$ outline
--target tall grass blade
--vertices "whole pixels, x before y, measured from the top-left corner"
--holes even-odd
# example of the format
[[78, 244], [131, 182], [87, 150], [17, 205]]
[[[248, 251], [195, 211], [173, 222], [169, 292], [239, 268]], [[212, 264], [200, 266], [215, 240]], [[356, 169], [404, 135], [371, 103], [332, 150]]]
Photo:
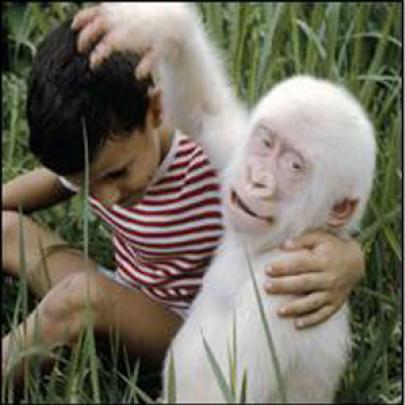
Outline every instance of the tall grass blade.
[[242, 380], [241, 384], [241, 388], [239, 396], [239, 402], [237, 402], [243, 404], [247, 403], [247, 388], [248, 384], [247, 371], [245, 370], [243, 370]]
[[[28, 292], [27, 273], [26, 269], [27, 267], [25, 251], [24, 229], [23, 224], [23, 212], [22, 207], [23, 206], [19, 205], [19, 267], [20, 279], [22, 302], [23, 324], [23, 333], [22, 340], [25, 342], [27, 334], [27, 324], [26, 319], [28, 315]], [[23, 387], [24, 394], [23, 396], [24, 400], [28, 401], [28, 379], [29, 375], [28, 362], [24, 360], [23, 367], [24, 382]], [[23, 349], [25, 350], [25, 345], [23, 345]]]
[[227, 403], [235, 403], [235, 398], [233, 395], [231, 390], [226, 381], [226, 379], [214, 355], [205, 338], [202, 333], [203, 342], [207, 357], [210, 365], [214, 373], [216, 380], [226, 402]]
[[398, 220], [401, 214], [401, 207], [399, 206], [387, 213], [382, 215], [372, 224], [368, 227], [362, 230], [358, 238], [358, 240], [362, 243], [366, 242], [369, 239], [373, 237], [385, 226], [389, 223]]
[[373, 368], [377, 360], [382, 354], [384, 343], [387, 338], [387, 331], [391, 334], [396, 323], [392, 321], [388, 323], [382, 318], [383, 325], [379, 330], [372, 347], [368, 352], [364, 359], [359, 366], [356, 379], [357, 379], [356, 383], [357, 387], [360, 391], [366, 389], [369, 382], [373, 377]]
[[[402, 90], [402, 82], [398, 82], [393, 89], [391, 89], [383, 104], [381, 108], [377, 113], [376, 117], [374, 121], [374, 125], [378, 128], [383, 124], [386, 119], [389, 112], [394, 106], [395, 109], [395, 105], [400, 99], [400, 90]], [[401, 136], [394, 136], [399, 133], [395, 131], [392, 137], [390, 137], [393, 143], [399, 140]], [[399, 114], [395, 119], [399, 120]], [[394, 126], [397, 127], [397, 125]], [[394, 150], [397, 151], [397, 149]]]
[[236, 318], [236, 314], [234, 309], [233, 311], [232, 336], [232, 343], [231, 341], [232, 353], [229, 349], [229, 345], [228, 348], [229, 369], [230, 383], [230, 388], [233, 395], [236, 399], [237, 391], [237, 341]]
[[65, 384], [64, 397], [68, 399], [70, 403], [74, 403], [78, 401], [80, 397], [80, 387], [84, 385], [84, 381], [88, 372], [86, 366], [87, 360], [86, 353], [84, 349], [85, 336], [85, 332], [86, 331], [82, 330], [79, 336], [77, 343], [73, 348], [72, 354], [67, 369], [65, 373], [66, 378], [65, 379], [66, 383]]
[[[91, 379], [93, 392], [93, 401], [97, 403], [101, 403], [98, 369], [96, 350], [96, 346], [93, 327], [92, 310], [90, 302], [90, 274], [88, 274], [86, 286], [86, 306], [85, 310], [86, 338], [87, 346], [90, 352], [89, 355]], [[84, 255], [86, 261], [89, 257], [89, 202], [90, 170], [90, 166], [88, 144], [88, 139], [86, 123], [84, 117], [82, 117], [82, 128], [84, 151], [84, 172], [83, 195], [83, 235]]]
[[[389, 32], [394, 22], [395, 15], [396, 11], [394, 7], [388, 9], [388, 14], [385, 24], [382, 31], [382, 36], [378, 43], [374, 56], [367, 73], [368, 76], [376, 75], [382, 64], [383, 58], [387, 48]], [[375, 88], [375, 82], [370, 80], [365, 82], [360, 94], [360, 98], [363, 102], [366, 107], [370, 107], [369, 106], [372, 100], [372, 94]]]
[[[357, 79], [360, 71], [362, 71], [363, 60], [362, 60], [364, 53], [363, 46], [364, 48], [364, 41], [362, 37], [356, 36], [352, 34], [351, 37], [354, 38], [354, 47], [352, 59], [352, 62], [350, 66], [349, 78], [350, 86], [357, 95], [358, 93], [359, 83]], [[370, 5], [365, 3], [361, 3], [354, 17], [354, 32], [358, 33], [363, 31], [366, 24], [368, 20], [371, 9]]]
[[292, 49], [294, 66], [294, 72], [299, 75], [303, 71], [301, 59], [301, 48], [299, 36], [298, 24], [299, 16], [298, 9], [301, 5], [298, 3], [294, 3], [289, 8], [289, 15], [291, 27], [291, 36], [292, 46], [291, 44]]
[[[307, 72], [313, 72], [314, 68], [317, 58], [317, 53], [324, 61], [326, 58], [326, 52], [324, 48], [318, 35], [314, 31], [306, 22], [301, 20], [297, 20], [297, 24], [305, 34], [309, 40], [309, 48], [307, 51], [307, 58], [305, 64], [305, 68]], [[316, 54], [315, 49], [317, 52]]]
[[275, 37], [280, 20], [286, 6], [286, 3], [265, 3], [262, 5], [265, 18], [265, 27], [267, 27], [267, 31], [265, 33], [265, 46], [261, 48], [259, 46], [255, 47], [260, 51], [260, 60], [257, 77], [262, 78], [264, 77], [271, 64], [272, 58], [273, 46]]
[[46, 279], [47, 286], [50, 290], [52, 284], [49, 269], [46, 251], [43, 244], [42, 239], [40, 236], [38, 240], [38, 245], [41, 257], [41, 266], [43, 269], [44, 274]]
[[140, 361], [138, 358], [135, 365], [134, 370], [131, 374], [128, 369], [127, 374], [131, 376], [128, 378], [120, 373], [121, 378], [127, 383], [127, 389], [128, 395], [126, 392], [125, 394], [122, 401], [125, 403], [136, 403], [140, 402], [138, 400], [137, 393], [135, 388], [137, 384], [139, 373], [140, 365]]
[[154, 404], [156, 403], [153, 399], [137, 386], [135, 384], [133, 387], [137, 395], [144, 403], [149, 404]]
[[168, 385], [167, 389], [168, 395], [168, 403], [176, 403], [176, 383], [175, 366], [173, 354], [173, 350], [170, 350], [168, 378]]
[[[392, 229], [388, 226], [386, 221], [382, 221], [381, 224], [382, 231], [383, 231], [386, 237], [387, 242], [388, 242], [399, 261], [402, 261], [402, 254], [400, 245], [397, 236]], [[371, 202], [370, 207], [371, 209], [374, 213], [377, 218], [379, 218], [383, 217], [379, 209], [375, 203]]]
[[286, 389], [283, 378], [281, 372], [280, 365], [276, 351], [275, 345], [272, 336], [267, 320], [265, 313], [263, 304], [258, 288], [257, 284], [252, 267], [251, 261], [245, 244], [244, 249], [250, 275], [254, 289], [255, 294], [258, 305], [259, 311], [267, 342], [275, 373], [275, 377], [277, 382], [278, 387], [280, 396], [282, 403], [287, 403], [287, 394]]
[[334, 79], [338, 79], [339, 75], [338, 70], [336, 63], [336, 55], [337, 49], [338, 35], [340, 23], [340, 15], [342, 3], [329, 3], [326, 7], [325, 13], [327, 17], [325, 24], [326, 33], [325, 34], [325, 42], [327, 59], [326, 64], [328, 71], [328, 77]]
[[7, 149], [6, 166], [10, 167], [13, 165], [15, 150], [16, 150], [18, 133], [18, 128], [17, 124], [19, 115], [18, 103], [20, 98], [18, 82], [14, 82], [14, 84], [10, 86], [11, 93], [10, 102], [11, 103], [10, 110], [10, 126], [8, 134], [9, 136], [8, 148]]
[[82, 192], [83, 214], [83, 246], [84, 256], [87, 261], [88, 257], [89, 233], [89, 226], [88, 222], [89, 214], [89, 205], [88, 201], [89, 193], [90, 171], [90, 167], [88, 145], [88, 140], [86, 124], [84, 116], [82, 118], [82, 131], [83, 135], [84, 155], [85, 162], [84, 163], [84, 180]]

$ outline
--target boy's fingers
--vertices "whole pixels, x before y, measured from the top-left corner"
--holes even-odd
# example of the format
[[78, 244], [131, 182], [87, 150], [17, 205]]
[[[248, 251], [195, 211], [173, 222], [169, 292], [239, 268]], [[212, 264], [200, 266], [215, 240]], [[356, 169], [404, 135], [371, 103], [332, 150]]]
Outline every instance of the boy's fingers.
[[272, 294], [303, 294], [321, 290], [326, 290], [328, 286], [328, 278], [324, 277], [319, 277], [319, 273], [309, 273], [307, 274], [290, 276], [286, 276], [281, 278], [275, 279], [270, 280], [265, 282], [264, 288], [267, 293]]
[[333, 315], [335, 311], [335, 307], [330, 305], [326, 305], [317, 311], [308, 315], [299, 318], [294, 321], [295, 327], [298, 329], [306, 328], [307, 327], [314, 326], [323, 322]]
[[74, 17], [72, 22], [71, 27], [74, 30], [79, 30], [84, 26], [86, 25], [92, 20], [99, 14], [99, 7], [97, 6], [92, 6], [94, 7], [89, 7], [78, 12], [75, 17]]
[[106, 29], [104, 20], [100, 18], [93, 20], [90, 24], [85, 26], [79, 35], [78, 42], [77, 47], [78, 45], [78, 51], [82, 53], [87, 52], [93, 45], [96, 42], [106, 33]]
[[295, 317], [300, 316], [311, 313], [320, 309], [328, 302], [328, 294], [325, 292], [317, 292], [304, 297], [295, 299], [288, 304], [282, 307], [278, 311], [278, 315], [285, 317]]
[[312, 231], [291, 240], [289, 240], [282, 245], [282, 249], [288, 250], [305, 249], [312, 249], [326, 240], [329, 236], [325, 231], [321, 231], [315, 230], [317, 231]]
[[266, 268], [266, 273], [272, 277], [276, 277], [306, 273], [311, 272], [317, 272], [322, 271], [324, 266], [322, 262], [318, 260], [317, 256], [310, 251], [306, 250], [303, 250], [295, 252], [291, 252], [278, 261], [275, 262]]

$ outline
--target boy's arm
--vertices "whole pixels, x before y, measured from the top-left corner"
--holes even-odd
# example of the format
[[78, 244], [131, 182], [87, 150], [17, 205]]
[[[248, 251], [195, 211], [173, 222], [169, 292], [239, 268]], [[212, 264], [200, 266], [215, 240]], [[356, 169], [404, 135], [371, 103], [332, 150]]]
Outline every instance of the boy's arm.
[[72, 25], [74, 29], [79, 30], [78, 51], [85, 52], [95, 45], [90, 54], [91, 65], [96, 66], [115, 51], [134, 51], [145, 55], [137, 70], [138, 77], [143, 76], [151, 71], [156, 72], [163, 92], [164, 113], [169, 125], [174, 126], [192, 136], [200, 137], [199, 140], [215, 165], [221, 169], [232, 155], [235, 144], [235, 136], [246, 122], [245, 111], [240, 105], [227, 81], [226, 71], [216, 49], [206, 35], [196, 9], [189, 4], [179, 3], [103, 3], [99, 6], [85, 9], [77, 14]]
[[30, 213], [37, 210], [42, 209], [63, 201], [75, 194], [62, 186], [56, 174], [44, 168], [38, 168], [15, 178], [2, 186], [2, 210], [18, 210], [20, 205], [24, 213]]

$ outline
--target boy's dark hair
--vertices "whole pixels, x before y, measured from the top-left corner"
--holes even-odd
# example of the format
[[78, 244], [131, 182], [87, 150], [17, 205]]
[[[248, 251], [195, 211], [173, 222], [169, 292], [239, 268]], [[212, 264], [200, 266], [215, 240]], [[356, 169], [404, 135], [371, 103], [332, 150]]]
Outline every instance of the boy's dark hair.
[[114, 54], [94, 70], [90, 70], [88, 55], [77, 53], [77, 34], [70, 29], [71, 21], [66, 21], [48, 34], [40, 46], [34, 60], [28, 86], [27, 117], [30, 130], [29, 146], [31, 150], [47, 168], [59, 174], [64, 175], [84, 171], [84, 152], [83, 128], [85, 124], [88, 140], [89, 160], [91, 161], [107, 139], [113, 135], [125, 135], [135, 128], [144, 129], [146, 114], [149, 106], [148, 89], [152, 84], [151, 78], [139, 81], [134, 76], [135, 67], [139, 61], [139, 56], [132, 54]]

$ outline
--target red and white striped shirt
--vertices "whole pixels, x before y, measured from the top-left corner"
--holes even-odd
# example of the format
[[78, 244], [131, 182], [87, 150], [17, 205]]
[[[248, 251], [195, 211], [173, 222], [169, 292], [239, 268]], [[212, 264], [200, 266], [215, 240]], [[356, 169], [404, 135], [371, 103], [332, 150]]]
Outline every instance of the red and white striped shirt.
[[135, 206], [126, 208], [116, 205], [107, 208], [94, 198], [89, 198], [92, 207], [99, 217], [112, 228], [118, 279], [127, 285], [142, 289], [145, 294], [175, 310], [186, 310], [199, 290], [203, 275], [223, 235], [219, 180], [217, 174], [200, 146], [183, 134], [176, 132], [171, 148], [143, 197]]

